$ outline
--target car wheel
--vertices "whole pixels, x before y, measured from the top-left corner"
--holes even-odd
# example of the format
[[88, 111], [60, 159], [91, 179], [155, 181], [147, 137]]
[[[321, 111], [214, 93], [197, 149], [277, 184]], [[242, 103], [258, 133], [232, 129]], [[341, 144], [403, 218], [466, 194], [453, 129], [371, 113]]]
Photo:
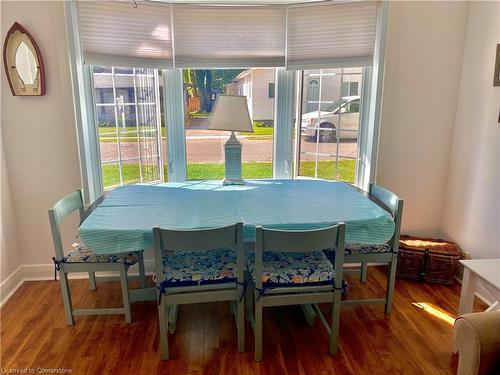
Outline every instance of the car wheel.
[[319, 136], [319, 142], [322, 143], [326, 143], [335, 142], [336, 140], [336, 133], [335, 126], [331, 123], [321, 123], [320, 125], [320, 129], [316, 130], [316, 140], [317, 140]]

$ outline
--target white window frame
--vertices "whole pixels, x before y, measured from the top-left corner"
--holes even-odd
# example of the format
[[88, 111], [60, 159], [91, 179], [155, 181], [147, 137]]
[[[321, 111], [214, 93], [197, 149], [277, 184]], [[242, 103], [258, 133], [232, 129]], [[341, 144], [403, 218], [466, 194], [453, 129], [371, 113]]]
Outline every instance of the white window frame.
[[[377, 13], [377, 19], [374, 52], [373, 66], [364, 68], [361, 86], [360, 117], [360, 129], [358, 137], [358, 154], [356, 162], [355, 179], [354, 184], [367, 192], [370, 183], [376, 181], [377, 163], [381, 109], [383, 88], [383, 84], [385, 61], [385, 49], [387, 28], [388, 12], [388, 2], [382, 2], [378, 4]], [[295, 109], [296, 128], [294, 162], [294, 178], [311, 178], [299, 175], [299, 157], [298, 152], [300, 149], [300, 122], [301, 116], [300, 109], [300, 105], [302, 101], [302, 83], [301, 74], [298, 74], [296, 86], [297, 95]]]
[[295, 100], [295, 85], [297, 75], [296, 71], [288, 71], [284, 68], [275, 68], [275, 101], [274, 120], [273, 153], [273, 178], [280, 178], [285, 179], [292, 178], [293, 172], [292, 168], [293, 158], [293, 127]]
[[[356, 91], [359, 91], [359, 84], [358, 82], [350, 81], [345, 81], [341, 83], [344, 84], [346, 84], [347, 90], [347, 91], [346, 95], [343, 95], [342, 92], [342, 87], [341, 85], [340, 92], [340, 96], [343, 97], [348, 96], [352, 96], [351, 90], [354, 84], [356, 84], [358, 90]], [[358, 94], [353, 94], [356, 95]]]
[[[301, 125], [303, 98], [303, 93], [304, 71], [308, 69], [298, 71], [301, 73], [298, 76], [296, 85], [298, 94], [296, 100], [296, 125], [294, 162], [294, 178], [315, 179], [319, 177], [302, 176], [299, 174], [300, 166], [300, 153], [302, 136], [301, 135]], [[357, 178], [359, 147], [360, 136], [358, 133], [357, 142], [358, 155], [355, 157], [342, 157], [345, 159], [355, 160], [355, 182]], [[319, 153], [318, 149], [319, 143], [319, 139], [316, 142], [316, 162], [315, 173], [317, 176], [317, 166]], [[339, 156], [338, 151], [334, 154], [330, 154], [330, 156], [335, 155], [335, 165], [338, 169]], [[341, 72], [341, 86], [345, 75], [354, 75], [351, 73], [347, 73]], [[319, 75], [322, 76], [337, 75], [337, 73], [326, 73], [320, 72]], [[359, 112], [361, 116], [363, 98], [364, 92], [361, 96]], [[354, 73], [357, 75], [361, 74], [363, 82], [364, 78], [365, 68], [362, 73]], [[320, 96], [318, 103], [327, 103], [329, 102], [322, 101]], [[320, 87], [319, 91], [321, 94], [321, 79], [320, 77]], [[360, 118], [360, 128], [362, 123]], [[345, 68], [339, 68], [343, 70]]]
[[80, 161], [80, 170], [83, 188], [84, 202], [87, 204], [94, 202], [97, 198], [103, 194], [103, 184], [101, 171], [99, 143], [98, 138], [97, 129], [95, 125], [95, 115], [93, 107], [93, 97], [91, 79], [91, 67], [84, 65], [83, 61], [78, 20], [78, 11], [76, 2], [71, 1], [65, 3], [66, 24], [68, 33], [70, 69], [73, 91], [73, 98], [75, 110], [75, 120]]
[[358, 160], [356, 164], [356, 174], [355, 185], [367, 191], [371, 182], [376, 182], [378, 156], [379, 136], [384, 77], [386, 41], [388, 14], [388, 1], [379, 3], [377, 10], [377, 19], [375, 39], [373, 67], [365, 68], [361, 91], [363, 100], [360, 106], [360, 134], [358, 140]]
[[[98, 140], [93, 103], [90, 72], [90, 67], [83, 64], [83, 60], [79, 33], [77, 5], [74, 1], [65, 2], [70, 55], [70, 64], [74, 95], [75, 115], [82, 182], [84, 190], [84, 198], [87, 203], [95, 200], [103, 193]], [[371, 182], [375, 181], [379, 138], [380, 115], [383, 79], [386, 31], [388, 7], [387, 2], [380, 2], [378, 8], [373, 66], [365, 69], [361, 90], [362, 102], [360, 106], [360, 133], [358, 139], [358, 159], [356, 165], [355, 185], [366, 190]], [[293, 133], [291, 123], [296, 118], [296, 131], [300, 131], [300, 114], [294, 113], [294, 108], [298, 108], [295, 92], [301, 92], [297, 71], [276, 68], [275, 89], [275, 121], [273, 155], [273, 178], [298, 178], [298, 163], [295, 163], [295, 172], [291, 169], [292, 162], [298, 160], [297, 155], [293, 155], [292, 146]], [[184, 95], [181, 69], [163, 70], [164, 80], [164, 101], [168, 150], [167, 159], [169, 181], [185, 181], [187, 176], [186, 145], [184, 122]], [[301, 140], [296, 135], [296, 142]]]
[[184, 111], [185, 107], [184, 91], [182, 69], [175, 69], [171, 70], [163, 70], [162, 74], [164, 77], [164, 110], [166, 121], [167, 154], [168, 176], [169, 181], [185, 181], [187, 177], [186, 144]]
[[[129, 161], [137, 161], [139, 168], [139, 182], [143, 182], [143, 165], [144, 159], [141, 154], [141, 137], [155, 130], [151, 129], [141, 129], [139, 125], [139, 112], [138, 110], [140, 106], [149, 106], [154, 105], [156, 112], [156, 129], [157, 153], [149, 156], [157, 160], [159, 167], [158, 175], [159, 179], [153, 181], [164, 181], [163, 164], [164, 166], [162, 147], [161, 118], [159, 88], [159, 75], [157, 69], [153, 69], [153, 74], [140, 74], [135, 71], [139, 68], [131, 67], [133, 73], [116, 73], [116, 67], [111, 67], [111, 73], [94, 73], [92, 67], [93, 66], [89, 66], [91, 87], [91, 91], [93, 96], [92, 106], [95, 116], [94, 123], [98, 134], [97, 139], [100, 143], [98, 120], [96, 108], [101, 107], [112, 107], [114, 111], [115, 123], [115, 131], [113, 134], [117, 139], [118, 162], [114, 160], [103, 162], [99, 156], [101, 174], [103, 165], [119, 165], [120, 186], [124, 186], [123, 171], [123, 163]], [[113, 102], [109, 103], [98, 103], [96, 96], [96, 89], [93, 77], [94, 75], [111, 77], [112, 84]], [[117, 103], [117, 98], [116, 77], [125, 76], [133, 78], [134, 101]], [[137, 96], [138, 92], [137, 77], [144, 77], [153, 78], [155, 85], [155, 98], [154, 102], [139, 102]], [[127, 107], [135, 107], [135, 131], [119, 131], [118, 106]], [[122, 157], [121, 150], [121, 137], [131, 132], [137, 134], [137, 156], [125, 158]], [[125, 121], [121, 126], [126, 127]]]

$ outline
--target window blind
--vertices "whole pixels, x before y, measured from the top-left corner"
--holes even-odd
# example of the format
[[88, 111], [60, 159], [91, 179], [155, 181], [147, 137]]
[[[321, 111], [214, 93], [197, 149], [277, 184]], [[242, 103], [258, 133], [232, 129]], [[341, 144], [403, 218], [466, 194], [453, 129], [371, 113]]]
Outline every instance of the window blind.
[[287, 68], [291, 69], [337, 67], [367, 66], [372, 64], [374, 47], [377, 7], [377, 1], [356, 1], [341, 3], [329, 3], [322, 5], [289, 6], [287, 13]]
[[178, 4], [173, 6], [173, 10], [175, 49], [175, 67], [201, 68], [208, 67], [268, 67], [285, 66], [285, 41], [286, 7], [224, 6], [205, 6], [183, 5]]
[[137, 1], [137, 8], [134, 8], [131, 2], [111, 1], [78, 1], [79, 24], [84, 60], [86, 64], [116, 66], [158, 68], [173, 68], [171, 16], [171, 6], [164, 4], [156, 4], [149, 2]]

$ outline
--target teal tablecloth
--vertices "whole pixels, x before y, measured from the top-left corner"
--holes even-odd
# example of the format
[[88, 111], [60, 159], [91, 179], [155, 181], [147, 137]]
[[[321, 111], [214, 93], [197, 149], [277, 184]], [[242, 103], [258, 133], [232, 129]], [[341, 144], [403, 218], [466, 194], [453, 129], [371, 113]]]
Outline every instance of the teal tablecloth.
[[346, 243], [357, 243], [380, 244], [389, 240], [394, 232], [394, 223], [390, 214], [376, 204], [348, 185], [342, 182], [318, 180], [248, 180], [244, 186], [222, 186], [221, 181], [194, 181], [149, 185], [143, 184], [121, 187], [109, 193], [80, 226], [80, 236], [85, 245], [96, 253], [117, 253], [152, 248], [152, 227], [157, 226], [164, 228], [183, 228], [198, 229], [226, 225], [243, 221], [245, 241], [254, 241], [256, 225], [285, 229], [305, 229], [320, 228], [342, 221], [346, 223]]

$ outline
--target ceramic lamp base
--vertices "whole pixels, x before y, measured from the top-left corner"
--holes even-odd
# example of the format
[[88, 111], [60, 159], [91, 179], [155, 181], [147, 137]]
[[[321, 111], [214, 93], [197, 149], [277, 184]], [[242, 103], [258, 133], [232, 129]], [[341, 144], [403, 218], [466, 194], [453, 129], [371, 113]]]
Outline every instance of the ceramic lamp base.
[[231, 132], [231, 136], [225, 144], [224, 146], [225, 152], [225, 178], [223, 182], [224, 185], [240, 185], [244, 184], [244, 180], [241, 177], [242, 172], [241, 165], [241, 144], [235, 136], [234, 132]]
[[223, 185], [244, 185], [245, 183], [245, 181], [244, 180], [240, 178], [241, 179], [224, 179], [223, 181]]

